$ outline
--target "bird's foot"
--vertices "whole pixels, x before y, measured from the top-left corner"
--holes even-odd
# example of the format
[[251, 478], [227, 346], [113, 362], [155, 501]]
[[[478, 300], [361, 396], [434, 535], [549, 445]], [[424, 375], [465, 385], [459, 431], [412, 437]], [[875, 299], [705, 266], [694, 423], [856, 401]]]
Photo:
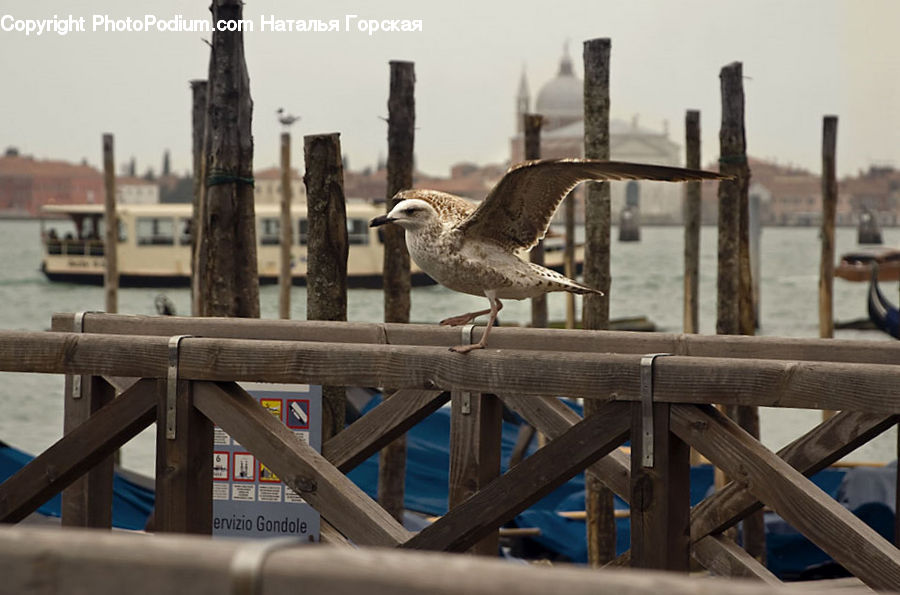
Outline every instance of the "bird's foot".
[[469, 323], [477, 317], [477, 315], [470, 313], [460, 315], [444, 319], [439, 324], [443, 326], [459, 326], [464, 325]]
[[452, 352], [464, 354], [477, 349], [483, 349], [485, 346], [480, 343], [475, 344], [454, 346], [448, 349]]

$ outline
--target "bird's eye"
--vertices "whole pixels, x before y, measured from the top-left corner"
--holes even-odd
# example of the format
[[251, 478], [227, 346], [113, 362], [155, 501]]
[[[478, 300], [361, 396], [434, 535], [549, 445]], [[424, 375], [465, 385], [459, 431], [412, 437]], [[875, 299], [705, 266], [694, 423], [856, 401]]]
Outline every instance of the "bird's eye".
[[403, 210], [403, 213], [408, 216], [412, 216], [417, 210], [416, 208], [412, 207]]

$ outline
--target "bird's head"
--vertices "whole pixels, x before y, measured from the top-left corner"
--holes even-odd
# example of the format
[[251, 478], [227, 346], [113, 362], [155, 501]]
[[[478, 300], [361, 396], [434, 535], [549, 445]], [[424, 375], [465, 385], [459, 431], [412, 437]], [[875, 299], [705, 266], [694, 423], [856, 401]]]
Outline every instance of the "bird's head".
[[437, 212], [430, 203], [414, 196], [417, 191], [412, 191], [401, 191], [395, 197], [395, 204], [388, 214], [373, 218], [370, 222], [370, 227], [375, 227], [390, 223], [396, 223], [406, 230], [415, 231], [435, 223], [440, 224], [440, 220]]

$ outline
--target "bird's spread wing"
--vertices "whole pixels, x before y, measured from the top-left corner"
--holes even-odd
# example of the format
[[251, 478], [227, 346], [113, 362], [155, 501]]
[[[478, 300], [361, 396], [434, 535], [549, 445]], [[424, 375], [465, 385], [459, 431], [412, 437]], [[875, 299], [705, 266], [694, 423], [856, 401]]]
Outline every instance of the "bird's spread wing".
[[532, 248], [545, 235], [553, 215], [562, 200], [578, 183], [589, 180], [623, 180], [642, 179], [664, 181], [684, 181], [723, 178], [717, 173], [666, 166], [621, 162], [575, 159], [530, 161], [519, 164], [511, 168], [470, 216], [459, 224], [459, 228], [468, 238], [494, 241], [512, 250]]

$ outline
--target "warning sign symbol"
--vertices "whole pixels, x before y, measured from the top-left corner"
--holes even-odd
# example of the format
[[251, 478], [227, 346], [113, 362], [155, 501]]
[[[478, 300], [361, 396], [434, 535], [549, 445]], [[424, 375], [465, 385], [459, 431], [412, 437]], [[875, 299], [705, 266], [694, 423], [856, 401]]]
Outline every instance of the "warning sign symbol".
[[309, 429], [309, 399], [289, 399], [287, 410], [287, 426], [296, 429]]
[[226, 481], [229, 479], [229, 465], [230, 453], [226, 452], [213, 452], [213, 480]]
[[249, 453], [234, 453], [234, 481], [238, 481], [251, 482], [255, 481], [256, 473], [255, 460], [253, 455]]
[[274, 416], [280, 420], [282, 419], [281, 411], [282, 411], [282, 399], [261, 399], [260, 404], [266, 409]]

